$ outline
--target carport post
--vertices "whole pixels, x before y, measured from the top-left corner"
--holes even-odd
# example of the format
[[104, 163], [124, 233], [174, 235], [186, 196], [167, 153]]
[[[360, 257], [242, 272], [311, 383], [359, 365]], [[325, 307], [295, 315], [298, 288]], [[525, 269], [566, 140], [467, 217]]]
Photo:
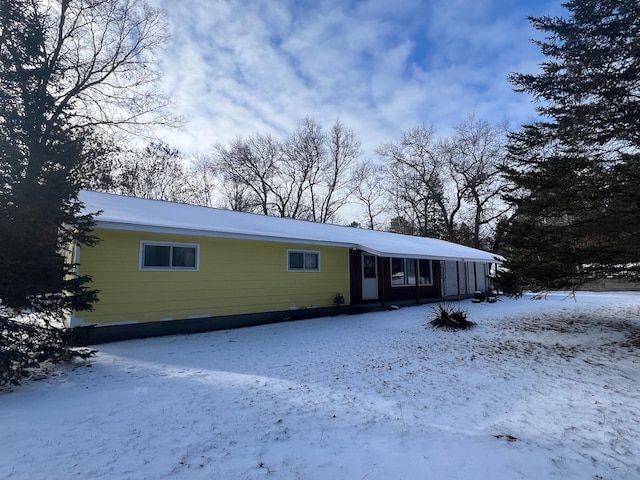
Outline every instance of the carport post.
[[376, 262], [377, 260], [379, 268], [378, 271], [380, 272], [379, 279], [381, 303], [382, 310], [386, 308], [385, 301], [385, 282], [384, 261], [383, 257], [376, 257]]
[[418, 258], [414, 259], [414, 269], [415, 291], [415, 296], [416, 304], [418, 305], [420, 304], [419, 285], [419, 273], [418, 269], [419, 267], [419, 263]]
[[459, 260], [456, 260], [456, 268], [457, 288], [457, 298], [459, 302], [461, 300], [460, 283]]

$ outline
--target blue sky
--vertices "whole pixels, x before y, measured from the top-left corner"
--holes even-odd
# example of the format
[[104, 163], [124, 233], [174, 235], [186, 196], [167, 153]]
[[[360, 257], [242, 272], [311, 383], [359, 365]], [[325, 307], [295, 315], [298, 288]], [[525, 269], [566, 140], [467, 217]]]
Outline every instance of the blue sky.
[[216, 142], [226, 143], [236, 136], [267, 132], [283, 139], [306, 116], [311, 116], [328, 128], [338, 118], [354, 131], [363, 144], [364, 157], [373, 157], [376, 146], [399, 138], [401, 132], [424, 123], [444, 134], [471, 114], [497, 123], [508, 119], [513, 126], [533, 118], [535, 108], [528, 96], [514, 93], [506, 78], [509, 72], [535, 72], [543, 57], [530, 39], [539, 36], [525, 17], [563, 14], [560, 0], [324, 0], [310, 1], [280, 0], [155, 0], [167, 13], [173, 35], [162, 57], [163, 87], [176, 104], [176, 111], [187, 120], [181, 131], [159, 131], [161, 138], [188, 155], [205, 152]]

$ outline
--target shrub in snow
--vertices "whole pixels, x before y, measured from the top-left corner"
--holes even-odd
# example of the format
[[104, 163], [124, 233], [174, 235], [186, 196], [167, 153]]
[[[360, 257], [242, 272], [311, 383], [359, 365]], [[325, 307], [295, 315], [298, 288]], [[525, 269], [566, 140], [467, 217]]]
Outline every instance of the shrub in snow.
[[13, 318], [0, 312], [0, 388], [19, 384], [22, 379], [31, 375], [38, 371], [47, 364], [54, 364], [80, 358], [86, 359], [92, 356], [95, 352], [91, 350], [74, 348], [70, 346], [67, 331], [52, 324], [41, 315], [32, 314], [27, 318]]
[[475, 323], [467, 319], [467, 312], [448, 305], [439, 304], [438, 306], [433, 309], [434, 313], [434, 318], [428, 322], [429, 324], [434, 327], [450, 330], [459, 330], [468, 329], [476, 325]]

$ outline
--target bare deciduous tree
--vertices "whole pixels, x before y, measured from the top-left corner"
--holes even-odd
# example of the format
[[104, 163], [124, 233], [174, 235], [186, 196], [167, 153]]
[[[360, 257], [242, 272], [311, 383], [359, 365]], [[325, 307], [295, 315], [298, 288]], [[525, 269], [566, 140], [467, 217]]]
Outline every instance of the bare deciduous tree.
[[135, 127], [138, 134], [140, 127], [162, 124], [172, 124], [176, 120], [167, 113], [168, 99], [156, 88], [159, 75], [157, 53], [166, 42], [168, 30], [165, 17], [161, 10], [152, 7], [142, 0], [76, 0], [42, 1], [30, 0], [30, 4], [42, 21], [45, 32], [45, 58], [42, 66], [49, 71], [51, 81], [56, 83], [51, 91], [56, 107], [50, 121], [55, 122], [57, 116], [71, 113], [75, 126], [117, 127], [127, 129]]
[[320, 205], [320, 218], [316, 220], [324, 223], [332, 220], [339, 209], [348, 203], [350, 197], [354, 191], [353, 175], [355, 174], [356, 162], [361, 152], [360, 143], [356, 138], [354, 132], [337, 119], [327, 136], [328, 150], [328, 157], [323, 168], [322, 183], [323, 196]]
[[307, 219], [319, 222], [333, 221], [338, 210], [348, 202], [353, 188], [351, 178], [354, 165], [360, 151], [360, 145], [353, 132], [337, 120], [329, 134], [323, 132], [321, 125], [312, 118], [306, 118], [286, 140], [280, 142], [268, 135], [255, 135], [245, 138], [240, 137], [225, 145], [215, 145], [213, 152], [213, 162], [220, 178], [226, 207], [276, 216]]
[[187, 179], [189, 184], [188, 191], [188, 203], [208, 207], [213, 207], [215, 203], [217, 189], [216, 182], [217, 173], [213, 162], [209, 155], [197, 154], [190, 158], [190, 166], [187, 172]]
[[170, 148], [167, 144], [154, 142], [142, 149], [131, 149], [123, 153], [118, 160], [118, 165], [114, 177], [115, 181], [114, 188], [116, 193], [143, 198], [176, 202], [189, 203], [189, 184], [184, 159], [178, 150]]
[[377, 150], [379, 155], [385, 162], [389, 201], [396, 224], [413, 224], [418, 235], [432, 236], [470, 245], [479, 248], [490, 244], [498, 219], [506, 213], [506, 207], [500, 198], [505, 185], [500, 170], [505, 154], [505, 129], [470, 115], [467, 119], [455, 128], [453, 135], [435, 140], [433, 129], [422, 126], [403, 133], [399, 141], [385, 144]]
[[506, 139], [505, 134], [505, 129], [490, 124], [486, 120], [478, 119], [472, 114], [459, 125], [454, 128], [454, 134], [443, 142], [443, 147], [447, 155], [448, 166], [452, 179], [461, 186], [470, 219], [469, 223], [472, 231], [472, 246], [478, 248], [482, 247], [482, 229], [493, 224], [508, 211], [508, 206], [502, 201], [501, 197], [504, 191], [505, 181], [501, 173], [501, 168], [504, 164]]
[[385, 144], [377, 150], [378, 155], [385, 161], [390, 187], [391, 202], [396, 209], [396, 216], [405, 218], [416, 225], [420, 236], [446, 237], [454, 228], [456, 216], [461, 207], [462, 201], [459, 194], [454, 195], [454, 202], [450, 201], [445, 190], [439, 147], [434, 137], [433, 129], [423, 125], [407, 132], [403, 132], [399, 141]]
[[122, 147], [116, 144], [115, 138], [112, 136], [101, 134], [90, 135], [85, 137], [84, 148], [84, 157], [83, 161], [75, 165], [71, 171], [70, 176], [75, 184], [83, 189], [108, 192], [113, 191], [115, 184], [115, 180], [114, 176], [116, 172], [118, 163], [118, 155], [122, 153]]
[[229, 208], [245, 211], [257, 211], [266, 215], [270, 213], [271, 196], [275, 186], [279, 168], [278, 163], [281, 156], [281, 145], [269, 135], [255, 135], [246, 139], [239, 137], [234, 140], [227, 146], [219, 144], [214, 147], [213, 156], [213, 162], [222, 182], [225, 199]]
[[320, 221], [320, 207], [318, 198], [322, 173], [327, 153], [326, 144], [326, 136], [320, 124], [314, 119], [306, 117], [296, 130], [284, 143], [283, 171], [284, 177], [285, 194], [277, 197], [287, 199], [288, 213], [282, 216], [294, 218], [305, 218], [315, 221]]
[[385, 177], [383, 167], [370, 161], [364, 161], [357, 165], [354, 171], [353, 180], [353, 195], [364, 208], [364, 221], [366, 228], [374, 230], [382, 228], [382, 223], [381, 218], [389, 209], [386, 201], [387, 191], [385, 187]]

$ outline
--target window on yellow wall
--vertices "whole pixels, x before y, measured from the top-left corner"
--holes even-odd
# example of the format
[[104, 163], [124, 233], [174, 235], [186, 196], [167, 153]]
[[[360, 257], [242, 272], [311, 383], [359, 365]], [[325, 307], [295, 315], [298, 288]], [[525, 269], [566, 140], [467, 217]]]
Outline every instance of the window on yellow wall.
[[142, 241], [140, 251], [140, 270], [198, 270], [199, 256], [199, 245], [195, 244], [166, 243], [160, 242], [152, 242]]
[[314, 251], [292, 250], [288, 250], [287, 255], [287, 271], [309, 271], [316, 272], [320, 271], [320, 252]]

